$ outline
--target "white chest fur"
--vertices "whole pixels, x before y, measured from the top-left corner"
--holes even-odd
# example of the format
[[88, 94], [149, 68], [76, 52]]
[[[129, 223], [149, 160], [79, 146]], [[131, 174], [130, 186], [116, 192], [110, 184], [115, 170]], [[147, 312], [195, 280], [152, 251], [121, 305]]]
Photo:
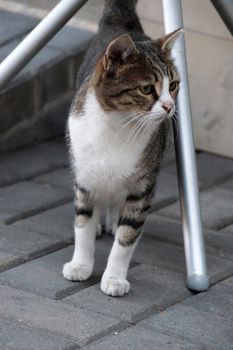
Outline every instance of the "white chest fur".
[[74, 159], [74, 167], [78, 183], [94, 193], [96, 196], [105, 200], [109, 197], [118, 197], [119, 199], [125, 195], [125, 179], [135, 171], [135, 167], [151, 135], [151, 131], [141, 133], [133, 140], [128, 138], [132, 132], [132, 122], [124, 128], [123, 127], [130, 119], [123, 120], [124, 116], [121, 112], [107, 113], [103, 111], [96, 98], [94, 92], [90, 92], [87, 96], [84, 108], [82, 115], [70, 115], [69, 120], [69, 129], [72, 151]]

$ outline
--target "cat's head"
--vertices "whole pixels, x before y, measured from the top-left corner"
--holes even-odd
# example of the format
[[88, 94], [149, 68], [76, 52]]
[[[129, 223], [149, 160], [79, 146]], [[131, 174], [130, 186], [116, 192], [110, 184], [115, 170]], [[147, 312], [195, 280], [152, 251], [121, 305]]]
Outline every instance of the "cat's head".
[[128, 34], [124, 34], [118, 37], [109, 44], [104, 55], [99, 60], [97, 64], [96, 71], [95, 89], [97, 97], [102, 107], [107, 111], [117, 110], [132, 114], [139, 113], [149, 116], [155, 120], [162, 120], [172, 116], [175, 111], [175, 99], [177, 95], [179, 87], [179, 76], [171, 57], [171, 49], [182, 29], [180, 29], [154, 41], [134, 42], [132, 38]]

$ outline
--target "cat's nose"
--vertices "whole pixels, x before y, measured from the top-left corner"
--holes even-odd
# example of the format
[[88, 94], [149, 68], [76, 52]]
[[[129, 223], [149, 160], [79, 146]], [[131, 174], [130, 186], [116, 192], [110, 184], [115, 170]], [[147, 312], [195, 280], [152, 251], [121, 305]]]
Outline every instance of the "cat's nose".
[[168, 114], [170, 112], [173, 106], [173, 103], [168, 101], [164, 101], [163, 103], [162, 101], [162, 107]]

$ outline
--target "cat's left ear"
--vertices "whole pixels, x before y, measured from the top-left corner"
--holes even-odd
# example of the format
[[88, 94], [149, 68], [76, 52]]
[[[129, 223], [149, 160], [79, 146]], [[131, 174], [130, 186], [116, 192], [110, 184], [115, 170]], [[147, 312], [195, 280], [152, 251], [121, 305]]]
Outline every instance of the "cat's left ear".
[[183, 28], [180, 28], [168, 34], [163, 37], [162, 37], [157, 40], [156, 41], [156, 45], [158, 45], [161, 49], [163, 51], [171, 51], [172, 48], [174, 44], [180, 35], [184, 32]]
[[127, 58], [133, 54], [136, 54], [138, 51], [131, 37], [127, 34], [123, 34], [111, 42], [107, 48], [103, 60], [103, 65], [105, 70], [109, 70], [110, 69], [116, 64], [124, 64], [127, 59]]

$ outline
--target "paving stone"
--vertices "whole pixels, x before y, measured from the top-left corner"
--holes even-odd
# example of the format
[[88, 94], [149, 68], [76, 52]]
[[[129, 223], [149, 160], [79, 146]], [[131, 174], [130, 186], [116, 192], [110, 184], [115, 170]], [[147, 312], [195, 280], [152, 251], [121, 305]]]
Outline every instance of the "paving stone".
[[53, 140], [49, 142], [45, 142], [38, 145], [38, 148], [42, 151], [49, 154], [50, 160], [51, 162], [52, 160], [55, 164], [56, 161], [57, 165], [62, 166], [67, 165], [69, 162], [68, 152], [68, 148], [63, 138], [58, 138], [57, 140]]
[[96, 283], [100, 281], [100, 275], [104, 270], [107, 260], [107, 253], [99, 249], [97, 250], [97, 254], [95, 266], [92, 277], [88, 281], [82, 282], [71, 282], [65, 279], [62, 274], [62, 268], [65, 262], [67, 262], [71, 260], [73, 253], [74, 247], [70, 246], [50, 254], [11, 269], [0, 274], [0, 283], [36, 294], [56, 299], [60, 299], [70, 294], [78, 291]]
[[[174, 163], [170, 164], [165, 168], [166, 172], [170, 173], [173, 176], [177, 178], [177, 182], [178, 180], [178, 178], [176, 165], [177, 164]], [[201, 176], [201, 175], [198, 170], [198, 183], [199, 189], [206, 189], [204, 188], [208, 187], [208, 183], [206, 184], [202, 177]], [[198, 159], [197, 157], [196, 159]], [[198, 168], [198, 165], [197, 166]], [[212, 185], [212, 182], [211, 183]]]
[[47, 236], [56, 238], [61, 239], [66, 242], [70, 242], [73, 241], [74, 233], [73, 227], [74, 219], [74, 203], [67, 203], [69, 204], [59, 206], [59, 207], [52, 209], [46, 211], [23, 220], [16, 222], [13, 226], [29, 231], [37, 232]]
[[[220, 183], [227, 179], [231, 176], [233, 176], [233, 160], [231, 159], [215, 155], [204, 152], [197, 152], [197, 166], [199, 185], [201, 189], [204, 189]], [[176, 169], [175, 164], [171, 164], [166, 167], [166, 171], [172, 174], [176, 174]]]
[[233, 191], [233, 175], [230, 180], [223, 182], [221, 186], [226, 189], [232, 191]]
[[35, 214], [52, 206], [58, 205], [63, 203], [71, 198], [70, 194], [65, 191], [65, 190], [54, 188], [50, 186], [30, 181], [26, 181], [5, 187], [0, 190], [0, 221], [3, 223], [8, 223], [16, 221], [21, 219], [27, 216]]
[[11, 268], [11, 267], [23, 262], [23, 259], [18, 257], [18, 256], [2, 251], [0, 251], [0, 272], [8, 269]]
[[29, 232], [20, 229], [11, 225], [9, 226], [4, 225], [0, 225], [0, 251], [3, 252], [12, 254], [17, 256], [26, 260], [34, 258], [52, 251], [62, 247], [65, 245], [60, 240], [53, 238], [53, 239], [34, 232], [33, 231]]
[[[221, 186], [217, 186], [215, 187], [200, 193], [201, 209], [202, 219], [204, 226], [213, 229], [218, 230], [232, 223], [233, 221], [233, 198], [232, 194], [228, 189]], [[178, 201], [177, 203], [171, 205], [156, 212], [160, 215], [176, 219], [180, 219], [180, 209]]]
[[1, 24], [0, 29], [0, 45], [3, 45], [4, 43], [22, 35], [28, 32], [35, 27], [38, 22], [38, 20], [37, 19], [19, 14], [15, 15], [14, 13], [2, 10], [0, 12], [0, 20]]
[[162, 216], [158, 215], [157, 212], [155, 213], [151, 213], [151, 214], [147, 216], [144, 226], [144, 236], [145, 236], [161, 241], [173, 244], [183, 245], [183, 237], [182, 226], [180, 222], [179, 221]]
[[0, 348], [6, 350], [20, 349], [25, 350], [73, 350], [77, 349], [77, 344], [53, 335], [48, 333], [48, 332], [21, 325], [20, 322], [14, 322], [4, 319], [0, 319]]
[[211, 185], [216, 184], [222, 181], [230, 176], [233, 176], [233, 159], [227, 158], [220, 156], [204, 152], [201, 152], [197, 154], [197, 164], [199, 177], [204, 187], [213, 186]]
[[67, 338], [71, 341], [75, 341], [81, 344], [83, 344], [94, 339], [98, 336], [106, 334], [113, 329], [117, 329], [124, 324], [118, 320], [118, 319], [101, 315], [87, 310], [70, 305], [61, 301], [49, 299], [35, 295], [16, 289], [0, 285], [0, 292], [1, 296], [0, 303], [0, 317], [5, 318], [9, 318], [16, 321], [21, 320], [21, 324], [31, 327], [41, 329], [63, 338], [63, 337]]
[[[142, 238], [137, 247], [132, 259], [134, 263], [152, 265], [170, 270], [176, 272], [181, 272], [185, 274], [186, 267], [185, 263], [184, 250], [180, 247], [176, 246], [149, 238], [145, 234]], [[210, 277], [210, 282], [214, 283], [233, 274], [233, 263], [231, 260], [213, 256], [207, 254], [207, 262], [208, 274]], [[106, 238], [98, 240], [98, 244], [101, 249], [105, 249], [109, 251], [112, 245], [113, 239], [105, 237]]]
[[175, 153], [174, 144], [171, 144], [170, 148], [169, 148], [165, 154], [162, 164], [162, 168], [164, 168], [171, 164], [173, 164], [175, 167], [175, 160], [176, 162]]
[[184, 305], [192, 306], [198, 312], [204, 312], [209, 314], [210, 318], [214, 318], [215, 316], [219, 316], [227, 320], [233, 325], [233, 312], [232, 314], [233, 302], [232, 294], [233, 278], [231, 277], [226, 280], [214, 286], [209, 290], [205, 293], [201, 293], [194, 298], [190, 298], [190, 300], [185, 300]]
[[1, 168], [0, 177], [0, 186], [4, 186], [20, 180], [25, 180], [53, 170], [63, 166], [68, 163], [68, 156], [66, 156], [67, 151], [64, 142], [59, 139], [52, 142], [48, 142], [35, 146], [30, 147], [0, 156], [0, 164]]
[[204, 349], [200, 346], [184, 339], [178, 339], [174, 337], [162, 333], [160, 333], [155, 330], [146, 329], [145, 327], [141, 327], [140, 325], [136, 325], [124, 331], [119, 333], [115, 333], [107, 337], [103, 340], [95, 343], [91, 345], [86, 348], [88, 350], [101, 350], [105, 349], [112, 350], [139, 350], [143, 349], [150, 350], [188, 350], [200, 350]]
[[[15, 223], [14, 226], [24, 228], [24, 230], [31, 230], [53, 237], [61, 238], [67, 242], [71, 242], [73, 235], [73, 204], [71, 203], [66, 205], [56, 208]], [[139, 244], [133, 259], [135, 262], [149, 264], [167, 268], [177, 272], [185, 272], [185, 265], [184, 252], [182, 248], [153, 239], [151, 234], [148, 238], [147, 239], [146, 232]], [[211, 277], [211, 281], [214, 282], [224, 277], [229, 276], [232, 270], [232, 262], [224, 259], [219, 259], [216, 257], [212, 257], [209, 255], [207, 260], [209, 273]], [[98, 241], [98, 247], [104, 251], [109, 252], [113, 242], [113, 238], [105, 236]], [[176, 231], [176, 227], [171, 222], [170, 229]], [[170, 232], [161, 225], [161, 229], [163, 229], [165, 233]], [[178, 228], [180, 233], [181, 238], [180, 225]], [[147, 230], [145, 227], [145, 233]]]
[[165, 167], [165, 169], [162, 169], [159, 175], [154, 198], [152, 202], [152, 211], [163, 207], [168, 205], [177, 200], [179, 195], [178, 193], [178, 189], [177, 176], [174, 174], [167, 172]]
[[32, 180], [34, 181], [46, 184], [49, 184], [55, 187], [63, 188], [64, 189], [69, 192], [73, 194], [73, 182], [70, 169], [68, 168], [62, 168], [45, 174], [35, 178]]
[[98, 313], [119, 318], [130, 322], [134, 322], [150, 313], [151, 313], [152, 308], [154, 312], [164, 309], [173, 304], [191, 295], [184, 283], [184, 276], [181, 274], [172, 272], [155, 266], [147, 265], [141, 265], [130, 269], [128, 278], [131, 284], [131, 291], [123, 298], [114, 298], [107, 296], [101, 292], [99, 285], [93, 286], [72, 295], [64, 299], [65, 302], [94, 311]]
[[[154, 213], [147, 217], [146, 222], [144, 226], [144, 234], [149, 237], [152, 238], [169, 243], [183, 246], [183, 235], [182, 226], [180, 222], [157, 215]], [[210, 254], [215, 255], [222, 257], [226, 257], [229, 259], [233, 259], [233, 236], [226, 231], [214, 231], [207, 228], [203, 226], [203, 231], [205, 242], [206, 248], [206, 252]]]
[[218, 290], [218, 289], [222, 290], [226, 290], [227, 292], [231, 293], [233, 288], [233, 278], [231, 277], [221, 282], [221, 285], [220, 283], [218, 288], [218, 285], [217, 285], [212, 288]]
[[[201, 302], [202, 295], [198, 296], [193, 297], [188, 301], [186, 300], [181, 303], [169, 308], [163, 312], [156, 315], [142, 322], [141, 325], [146, 328], [156, 332], [160, 332], [169, 336], [199, 344], [203, 349], [224, 350], [232, 350], [233, 338], [232, 328], [233, 324], [233, 321], [212, 312], [210, 305], [207, 307], [205, 301]], [[222, 307], [229, 313], [226, 309], [229, 307], [226, 301], [225, 308], [222, 302]], [[197, 304], [198, 308], [196, 305], [196, 300], [200, 300]], [[208, 298], [208, 291], [205, 298]], [[216, 307], [214, 303], [212, 307]], [[210, 298], [210, 303], [211, 305], [211, 296]], [[230, 295], [229, 293], [228, 300], [229, 299]]]
[[230, 234], [232, 235], [233, 233], [233, 224], [228, 226], [227, 226], [223, 229], [218, 232]]

